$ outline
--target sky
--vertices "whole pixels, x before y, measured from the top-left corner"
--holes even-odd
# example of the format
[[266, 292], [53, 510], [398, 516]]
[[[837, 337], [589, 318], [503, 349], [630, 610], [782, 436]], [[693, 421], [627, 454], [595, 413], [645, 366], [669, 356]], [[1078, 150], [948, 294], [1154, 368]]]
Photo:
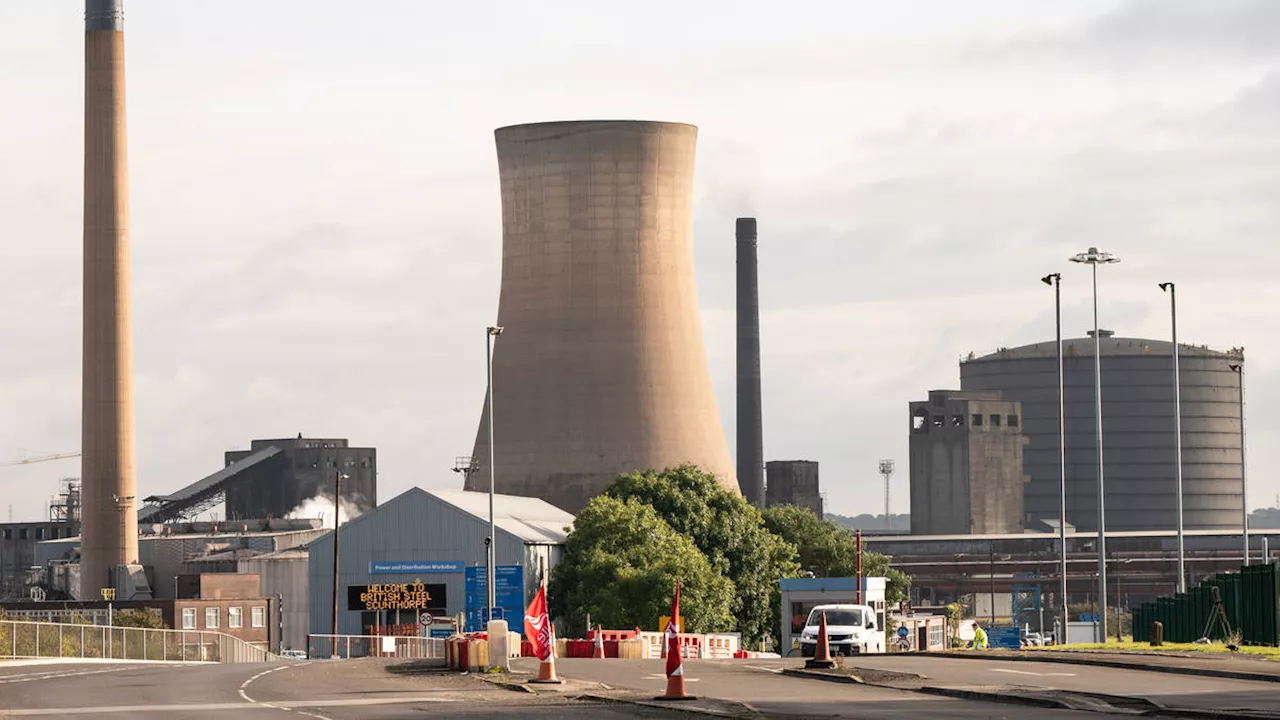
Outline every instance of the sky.
[[[334, 436], [379, 449], [379, 498], [386, 500], [410, 487], [457, 487], [454, 457], [471, 453], [484, 391], [483, 328], [495, 320], [500, 276], [500, 208], [493, 129], [507, 124], [570, 119], [641, 119], [686, 122], [699, 126], [694, 227], [698, 290], [711, 372], [727, 437], [734, 446], [734, 217], [759, 217], [765, 458], [818, 460], [829, 511], [851, 515], [883, 508], [879, 459], [896, 458], [893, 512], [906, 512], [907, 403], [958, 383], [959, 357], [1053, 338], [1053, 295], [1038, 278], [1063, 272], [1064, 333], [1079, 337], [1091, 326], [1088, 270], [1065, 259], [1094, 245], [1124, 260], [1100, 271], [1100, 322], [1123, 336], [1168, 338], [1169, 302], [1156, 283], [1177, 281], [1180, 341], [1246, 352], [1250, 506], [1271, 506], [1280, 498], [1280, 414], [1255, 409], [1280, 405], [1280, 284], [1274, 283], [1280, 208], [1280, 3], [1263, 0], [1001, 1], [651, 2], [306, 2], [126, 0], [126, 42], [139, 494], [167, 493], [220, 469], [223, 453], [262, 437]], [[83, 6], [73, 0], [5, 0], [0, 12], [0, 354], [0, 462], [79, 449]], [[0, 511], [20, 520], [42, 518], [59, 479], [79, 473], [76, 459], [0, 469]]]

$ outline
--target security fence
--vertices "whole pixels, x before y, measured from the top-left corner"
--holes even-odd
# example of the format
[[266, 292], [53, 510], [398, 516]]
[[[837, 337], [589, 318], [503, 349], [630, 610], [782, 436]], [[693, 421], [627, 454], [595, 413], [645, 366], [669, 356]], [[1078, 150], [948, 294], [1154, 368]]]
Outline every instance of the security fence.
[[283, 658], [233, 636], [215, 632], [171, 630], [94, 625], [27, 622], [0, 620], [0, 659], [70, 658], [227, 663], [262, 663], [281, 662]]
[[1157, 621], [1162, 624], [1163, 640], [1170, 642], [1194, 642], [1204, 637], [1213, 640], [1227, 640], [1237, 636], [1241, 643], [1253, 645], [1280, 646], [1280, 566], [1273, 564], [1242, 566], [1240, 573], [1225, 573], [1206, 579], [1186, 592], [1159, 598], [1153, 603], [1147, 603], [1133, 610], [1133, 633], [1135, 641], [1147, 642], [1151, 641], [1151, 624]]
[[351, 635], [313, 634], [308, 636], [307, 650], [309, 658], [314, 659], [378, 657], [412, 659], [445, 659], [445, 639], [411, 636]]

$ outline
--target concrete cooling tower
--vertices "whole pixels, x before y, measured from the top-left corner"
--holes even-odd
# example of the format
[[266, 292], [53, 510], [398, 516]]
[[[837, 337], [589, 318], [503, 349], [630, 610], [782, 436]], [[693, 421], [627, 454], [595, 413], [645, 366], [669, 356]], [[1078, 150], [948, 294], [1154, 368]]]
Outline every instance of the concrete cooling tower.
[[[739, 492], [709, 375], [696, 294], [692, 241], [692, 187], [697, 128], [686, 124], [628, 121], [545, 122], [496, 130], [503, 218], [503, 264], [497, 324], [505, 328], [495, 340], [493, 363], [494, 460], [497, 492], [539, 498], [575, 513], [622, 473], [691, 463], [715, 474], [726, 488]], [[483, 410], [473, 457], [479, 468], [467, 478], [466, 489], [486, 491], [490, 481], [487, 412]]]

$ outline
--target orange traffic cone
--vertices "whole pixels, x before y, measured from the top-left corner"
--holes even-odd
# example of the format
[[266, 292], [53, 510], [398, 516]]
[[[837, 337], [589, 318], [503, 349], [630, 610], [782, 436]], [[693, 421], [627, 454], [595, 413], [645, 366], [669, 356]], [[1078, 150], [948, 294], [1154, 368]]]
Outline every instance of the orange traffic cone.
[[806, 669], [828, 669], [832, 668], [836, 665], [831, 659], [829, 647], [828, 631], [825, 610], [820, 615], [820, 619], [818, 635], [813, 659], [806, 661], [805, 665]]
[[555, 644], [554, 633], [550, 633], [549, 638], [549, 645], [547, 649], [547, 657], [540, 662], [538, 678], [529, 680], [530, 683], [553, 684], [560, 684], [564, 682], [557, 677], [555, 665]]
[[667, 687], [665, 695], [656, 697], [653, 699], [668, 701], [693, 700], [698, 699], [686, 693], [682, 654], [679, 637], [677, 622], [680, 617], [679, 605], [680, 587], [677, 580], [670, 619], [664, 632], [664, 644], [666, 648], [666, 665]]
[[603, 630], [601, 625], [598, 625], [595, 638], [595, 644], [593, 658], [598, 659], [604, 659], [606, 658], [603, 640]]

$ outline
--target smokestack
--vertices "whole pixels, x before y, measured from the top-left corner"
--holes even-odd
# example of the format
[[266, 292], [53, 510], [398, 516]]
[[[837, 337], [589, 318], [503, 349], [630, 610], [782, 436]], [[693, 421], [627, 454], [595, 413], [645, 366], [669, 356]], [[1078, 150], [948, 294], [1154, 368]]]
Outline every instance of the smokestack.
[[745, 498], [755, 506], [763, 508], [765, 504], [764, 469], [762, 430], [761, 375], [757, 257], [757, 224], [755, 218], [737, 218], [736, 223], [737, 275], [737, 471], [740, 487]]
[[[97, 598], [100, 589], [127, 583], [117, 568], [138, 563], [131, 328], [129, 269], [129, 225], [125, 94], [123, 14], [122, 0], [85, 0], [85, 116], [82, 407], [82, 486], [83, 508], [81, 574], [81, 598]], [[121, 586], [118, 599], [126, 599], [134, 593]]]

